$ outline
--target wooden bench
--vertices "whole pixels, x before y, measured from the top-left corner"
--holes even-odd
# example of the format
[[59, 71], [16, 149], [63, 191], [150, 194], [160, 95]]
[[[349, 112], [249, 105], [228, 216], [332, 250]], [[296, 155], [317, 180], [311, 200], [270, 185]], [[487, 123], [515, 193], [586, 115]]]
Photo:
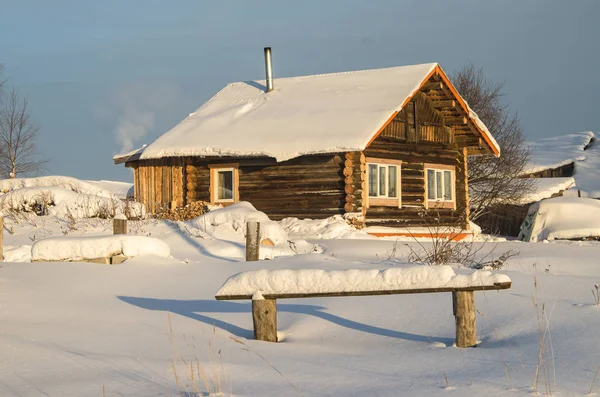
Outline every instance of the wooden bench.
[[[470, 283], [473, 285], [445, 286], [430, 288], [425, 287], [375, 290], [354, 290], [350, 291], [338, 290], [333, 290], [325, 292], [287, 293], [279, 291], [274, 293], [269, 291], [270, 283], [266, 282], [253, 292], [247, 291], [237, 294], [229, 294], [224, 290], [230, 280], [237, 277], [238, 279], [255, 272], [246, 272], [231, 276], [215, 296], [216, 300], [252, 300], [252, 309], [255, 339], [264, 341], [277, 342], [277, 313], [276, 300], [281, 299], [359, 296], [434, 293], [452, 292], [453, 311], [456, 327], [456, 347], [471, 347], [476, 345], [476, 322], [474, 298], [474, 291], [498, 290], [509, 289], [512, 283], [506, 276], [500, 275], [499, 282], [488, 278], [490, 282], [476, 283]], [[298, 270], [284, 270], [288, 272], [298, 272]]]

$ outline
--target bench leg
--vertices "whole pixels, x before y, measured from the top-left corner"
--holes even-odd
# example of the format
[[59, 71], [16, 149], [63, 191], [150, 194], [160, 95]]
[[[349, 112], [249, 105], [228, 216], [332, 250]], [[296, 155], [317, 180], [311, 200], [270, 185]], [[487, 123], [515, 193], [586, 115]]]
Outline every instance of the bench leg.
[[455, 304], [456, 340], [456, 346], [463, 348], [476, 346], [476, 323], [474, 299], [474, 291], [457, 291], [453, 293], [453, 300]]
[[277, 342], [277, 320], [276, 299], [262, 299], [260, 300], [252, 300], [252, 306], [254, 329], [254, 339], [259, 340], [273, 342]]

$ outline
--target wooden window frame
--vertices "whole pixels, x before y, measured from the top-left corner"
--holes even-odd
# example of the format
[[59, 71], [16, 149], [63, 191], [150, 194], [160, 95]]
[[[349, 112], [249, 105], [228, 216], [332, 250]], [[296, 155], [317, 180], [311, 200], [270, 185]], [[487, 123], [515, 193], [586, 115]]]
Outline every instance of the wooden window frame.
[[[212, 164], [208, 165], [210, 173], [210, 203], [215, 204], [230, 205], [239, 201], [239, 163], [227, 163], [225, 164]], [[217, 175], [219, 171], [233, 171], [233, 199], [218, 199], [217, 195], [218, 193], [218, 180]]]
[[[433, 208], [437, 208], [456, 209], [456, 203], [457, 199], [456, 194], [456, 167], [451, 165], [440, 164], [424, 163], [424, 173], [425, 191], [424, 200], [426, 209]], [[428, 180], [428, 170], [441, 171], [451, 171], [451, 184], [452, 200], [430, 200], [428, 197], [428, 189], [429, 185]]]
[[[375, 206], [381, 206], [402, 208], [402, 191], [401, 187], [402, 179], [401, 175], [402, 171], [402, 162], [401, 160], [374, 158], [367, 157], [365, 160], [366, 164], [365, 176], [366, 186], [366, 193], [364, 197], [366, 197], [366, 207]], [[379, 197], [373, 197], [369, 196], [369, 164], [385, 165], [390, 166], [397, 166], [397, 188], [398, 196], [397, 198]]]

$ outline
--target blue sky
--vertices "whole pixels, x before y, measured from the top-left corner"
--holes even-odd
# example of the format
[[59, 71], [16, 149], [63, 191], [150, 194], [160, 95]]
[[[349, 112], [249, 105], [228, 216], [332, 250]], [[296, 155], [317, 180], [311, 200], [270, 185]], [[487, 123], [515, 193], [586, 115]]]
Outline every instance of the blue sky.
[[0, 59], [10, 83], [29, 96], [34, 122], [40, 127], [39, 148], [50, 160], [47, 173], [94, 179], [132, 180], [131, 171], [112, 163], [112, 154], [152, 141], [197, 108], [228, 82], [264, 78], [263, 46], [272, 46], [275, 77], [384, 67], [438, 61], [448, 73], [469, 62], [482, 66], [489, 78], [505, 82], [506, 100], [511, 109], [519, 112], [528, 139], [587, 130], [600, 131], [599, 93], [600, 47], [600, 1], [507, 0], [407, 1], [396, 0], [246, 1], [154, 1], [150, 0], [60, 1], [0, 0]]

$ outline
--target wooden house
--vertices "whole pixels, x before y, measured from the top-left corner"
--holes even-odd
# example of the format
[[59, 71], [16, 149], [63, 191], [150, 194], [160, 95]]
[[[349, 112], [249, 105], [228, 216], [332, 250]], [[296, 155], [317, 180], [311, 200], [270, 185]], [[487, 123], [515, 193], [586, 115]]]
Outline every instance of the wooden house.
[[424, 211], [435, 211], [437, 223], [468, 228], [467, 157], [471, 155], [499, 155], [500, 149], [488, 130], [457, 92], [440, 66], [436, 63], [371, 70], [287, 78], [271, 79], [267, 62], [267, 80], [233, 83], [228, 85], [178, 125], [145, 148], [113, 157], [116, 164], [123, 163], [134, 170], [135, 199], [145, 204], [151, 213], [163, 206], [177, 207], [199, 200], [225, 205], [239, 201], [248, 201], [276, 221], [286, 217], [323, 218], [338, 214], [359, 214], [374, 234], [396, 234], [396, 229], [426, 225], [430, 218], [422, 215]]

